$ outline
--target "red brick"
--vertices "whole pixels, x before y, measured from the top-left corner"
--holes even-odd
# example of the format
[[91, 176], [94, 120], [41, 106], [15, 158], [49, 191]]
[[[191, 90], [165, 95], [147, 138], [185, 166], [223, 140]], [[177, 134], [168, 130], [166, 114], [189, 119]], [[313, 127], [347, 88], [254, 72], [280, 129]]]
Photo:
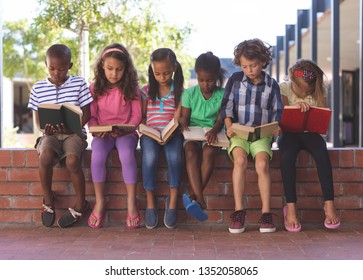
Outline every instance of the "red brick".
[[322, 192], [321, 187], [319, 182], [315, 183], [298, 183], [296, 188], [297, 192], [298, 195], [305, 196], [322, 196]]
[[234, 208], [234, 201], [233, 197], [219, 196], [215, 196], [211, 197], [208, 197], [207, 200], [207, 205], [209, 210], [213, 209], [216, 210], [216, 209], [221, 210], [229, 209]]
[[316, 209], [318, 210], [304, 210], [300, 211], [300, 221], [303, 222], [318, 222], [322, 224], [322, 227], [324, 222], [325, 216], [323, 208], [320, 209], [322, 210]]
[[340, 157], [340, 155], [339, 150], [332, 149], [328, 150], [328, 151], [332, 167], [334, 168], [339, 167]]
[[11, 150], [7, 149], [0, 149], [0, 167], [10, 167], [12, 166], [11, 159]]
[[32, 220], [32, 214], [30, 211], [26, 210], [1, 210], [0, 213], [0, 222], [7, 223], [15, 223], [13, 222], [22, 223], [30, 223]]
[[[10, 208], [11, 204], [11, 198], [9, 197], [0, 197], [0, 209], [3, 209]], [[1, 213], [3, 210], [0, 211]]]
[[26, 153], [26, 167], [31, 168], [38, 168], [39, 164], [39, 157], [37, 151], [34, 149], [30, 150], [27, 150]]
[[342, 222], [348, 222], [361, 223], [363, 222], [363, 218], [362, 211], [361, 209], [359, 210], [345, 210], [341, 211], [341, 213], [340, 217]]
[[299, 209], [305, 208], [314, 209], [322, 209], [324, 204], [323, 201], [322, 197], [301, 197], [301, 196], [297, 198], [298, 202], [297, 201]]
[[339, 167], [353, 167], [354, 165], [354, 151], [350, 149], [339, 150]]
[[38, 209], [42, 203], [42, 198], [38, 196], [14, 196], [13, 199], [12, 207], [15, 209]]
[[225, 183], [218, 183], [210, 182], [205, 189], [204, 192], [205, 195], [222, 195], [226, 194], [226, 188]]
[[301, 150], [298, 155], [296, 166], [299, 167], [311, 167], [312, 165], [313, 160], [310, 154], [303, 150]]
[[338, 209], [361, 209], [362, 205], [361, 204], [361, 197], [359, 196], [353, 196], [349, 197], [336, 197], [335, 200], [335, 207]]
[[336, 182], [358, 182], [362, 182], [363, 180], [363, 175], [362, 170], [357, 169], [353, 169], [349, 168], [350, 169], [337, 169], [333, 171], [333, 180]]
[[317, 172], [315, 168], [297, 168], [296, 173], [296, 180], [298, 181], [307, 182], [311, 182], [318, 181], [318, 177]]
[[0, 169], [0, 182], [7, 182], [9, 180], [8, 177], [8, 173], [7, 169]]
[[[38, 157], [34, 149], [28, 150], [16, 150], [13, 154], [0, 150], [0, 157], [7, 158], [8, 163], [3, 163], [3, 169], [0, 165], [0, 179], [5, 183], [0, 183], [0, 195], [5, 192], [1, 197], [6, 209], [10, 207], [24, 209], [29, 217], [27, 223], [41, 223], [39, 210], [42, 198], [42, 190], [39, 182], [38, 167]], [[362, 167], [363, 154], [361, 149], [337, 149], [329, 149], [329, 154], [332, 158], [334, 179], [334, 189], [336, 197], [336, 206], [344, 221], [356, 222], [363, 220], [360, 216], [362, 207], [361, 196], [363, 192]], [[229, 215], [233, 212], [234, 206], [232, 179], [232, 171], [233, 165], [223, 149], [217, 156], [215, 169], [204, 194], [207, 201], [209, 220], [205, 223], [229, 223]], [[318, 222], [322, 224], [324, 220], [323, 200], [314, 162], [308, 153], [303, 151], [299, 154], [297, 172], [297, 186], [299, 214], [304, 222]], [[120, 167], [117, 163], [118, 159], [116, 151], [112, 151], [107, 171], [112, 174], [106, 183], [106, 197], [109, 221], [119, 222], [122, 227], [126, 218], [127, 208], [127, 194]], [[243, 199], [247, 208], [247, 223], [256, 224], [261, 214], [261, 203], [257, 183], [257, 175], [254, 168], [254, 162], [249, 160], [246, 176], [245, 194]], [[57, 193], [56, 201], [57, 215], [62, 213], [69, 207], [73, 207], [75, 200], [74, 190], [68, 172], [65, 168], [55, 168], [54, 172], [52, 189]], [[271, 192], [271, 204], [272, 212], [278, 215], [274, 218], [276, 222], [282, 222], [282, 207], [285, 201], [279, 166], [279, 151], [274, 149], [274, 157], [270, 164], [270, 171], [272, 183]], [[159, 216], [162, 221], [165, 205], [165, 198], [169, 193], [165, 164], [161, 162], [161, 166], [158, 171], [158, 180], [156, 194], [159, 198]], [[182, 184], [179, 189], [178, 206], [178, 222], [194, 224], [200, 223], [187, 215], [182, 204], [181, 195], [189, 188], [189, 184], [186, 172], [183, 170]], [[87, 199], [94, 204], [94, 192], [89, 165], [90, 161], [91, 151], [87, 149], [83, 163], [83, 168], [87, 182], [86, 187]], [[146, 198], [142, 183], [140, 164], [140, 152], [138, 149], [137, 156], [139, 167], [138, 172], [137, 196], [143, 213], [146, 206]], [[352, 157], [355, 165], [349, 165]], [[18, 217], [14, 216], [14, 222], [18, 222]], [[258, 229], [258, 224], [250, 226]], [[25, 160], [25, 168], [22, 159], [22, 155]], [[13, 162], [16, 168], [11, 168]], [[2, 213], [5, 209], [0, 211], [0, 218]]]
[[25, 159], [26, 153], [25, 155], [26, 151], [24, 150], [13, 150], [12, 153], [12, 167], [25, 167], [26, 163]]
[[9, 196], [16, 195], [28, 195], [29, 193], [29, 184], [27, 183], [4, 183], [6, 184], [0, 183], [0, 195], [11, 195]]
[[359, 168], [363, 168], [363, 149], [354, 149], [355, 153], [355, 162], [354, 167]]
[[363, 184], [361, 183], [342, 183], [342, 195], [344, 194], [345, 196], [350, 195], [357, 195], [361, 196], [363, 193]]
[[23, 169], [11, 169], [9, 173], [9, 180], [12, 181], [24, 181], [28, 182], [35, 181], [39, 181], [39, 177], [38, 170], [30, 169], [25, 169], [21, 168]]

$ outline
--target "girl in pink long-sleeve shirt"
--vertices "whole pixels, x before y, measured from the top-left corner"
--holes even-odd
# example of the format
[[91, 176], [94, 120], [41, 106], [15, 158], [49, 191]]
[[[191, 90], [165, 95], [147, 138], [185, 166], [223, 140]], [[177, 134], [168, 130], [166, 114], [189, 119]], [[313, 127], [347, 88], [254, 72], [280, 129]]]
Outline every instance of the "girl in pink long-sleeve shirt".
[[[119, 44], [112, 44], [105, 48], [97, 62], [94, 71], [95, 78], [90, 87], [94, 100], [91, 104], [91, 118], [87, 125], [90, 127], [99, 125], [124, 124], [131, 124], [137, 127], [141, 121], [142, 116], [141, 109], [141, 100], [139, 92], [137, 73], [135, 69], [130, 55], [125, 47]], [[92, 228], [101, 228], [105, 219], [105, 201], [104, 197], [105, 191], [106, 169], [106, 163], [109, 153], [115, 148], [117, 149], [122, 168], [122, 174], [126, 186], [128, 197], [127, 201], [128, 211], [126, 222], [126, 228], [138, 228], [140, 225], [140, 214], [137, 204], [136, 198], [137, 166], [135, 154], [138, 138], [136, 131], [128, 131], [117, 129], [110, 132], [103, 132], [93, 133], [91, 164], [92, 179], [94, 184], [96, 201], [92, 212], [88, 220], [88, 225]]]

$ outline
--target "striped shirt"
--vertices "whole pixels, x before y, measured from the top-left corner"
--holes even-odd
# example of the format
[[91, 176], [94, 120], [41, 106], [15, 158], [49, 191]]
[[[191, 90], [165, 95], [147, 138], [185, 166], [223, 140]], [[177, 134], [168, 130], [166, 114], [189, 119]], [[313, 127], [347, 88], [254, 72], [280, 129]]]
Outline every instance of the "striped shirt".
[[249, 81], [242, 71], [233, 74], [229, 79], [226, 85], [221, 108], [221, 115], [222, 119], [228, 118], [232, 118], [232, 122], [236, 122], [242, 125], [251, 126], [253, 127], [280, 120], [282, 111], [282, 103], [280, 93], [280, 89], [277, 82], [266, 72], [262, 71], [264, 78], [259, 84], [255, 85]]
[[147, 104], [146, 123], [147, 125], [156, 129], [162, 131], [167, 124], [171, 121], [174, 116], [176, 110], [175, 105], [174, 86], [172, 82], [172, 84], [169, 93], [165, 96], [161, 98], [156, 97], [156, 99], [154, 103], [148, 95], [149, 90], [148, 85], [143, 86], [141, 90], [142, 99], [147, 100]]
[[[35, 83], [31, 90], [29, 102], [27, 107], [37, 112], [39, 104], [44, 103], [59, 104], [70, 103], [75, 105], [81, 108], [91, 103], [93, 100], [91, 93], [87, 84], [83, 77], [74, 76], [70, 76], [63, 85], [57, 86], [50, 82], [48, 78], [44, 80]], [[84, 129], [84, 135], [86, 132]]]

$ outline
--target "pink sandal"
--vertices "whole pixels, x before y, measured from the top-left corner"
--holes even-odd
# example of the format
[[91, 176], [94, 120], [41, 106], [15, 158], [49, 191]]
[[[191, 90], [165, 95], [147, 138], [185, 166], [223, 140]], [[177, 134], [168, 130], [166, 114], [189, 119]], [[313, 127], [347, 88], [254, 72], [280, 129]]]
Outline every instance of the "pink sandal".
[[[95, 213], [94, 215], [94, 211], [92, 211], [88, 219], [88, 223], [89, 227], [94, 228], [101, 228], [103, 227], [103, 223], [105, 218], [105, 213], [104, 211], [98, 216], [97, 217]], [[91, 218], [92, 217], [94, 221], [94, 223], [92, 223]]]
[[[136, 202], [137, 213], [136, 216], [132, 217], [127, 212], [126, 227], [128, 229], [135, 229], [139, 228], [141, 223], [141, 219], [140, 215], [139, 206], [138, 202]], [[134, 225], [133, 224], [132, 226], [133, 222], [137, 222]]]

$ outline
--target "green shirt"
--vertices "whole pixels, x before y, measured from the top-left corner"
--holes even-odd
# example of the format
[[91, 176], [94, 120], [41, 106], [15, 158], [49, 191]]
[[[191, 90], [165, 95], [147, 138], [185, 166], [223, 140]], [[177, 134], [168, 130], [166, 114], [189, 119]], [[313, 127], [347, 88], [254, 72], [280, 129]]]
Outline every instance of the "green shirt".
[[222, 100], [224, 93], [224, 89], [220, 87], [216, 87], [211, 98], [207, 100], [202, 95], [199, 84], [184, 90], [182, 97], [182, 106], [191, 110], [191, 113], [189, 126], [213, 127], [218, 116], [220, 109]]

